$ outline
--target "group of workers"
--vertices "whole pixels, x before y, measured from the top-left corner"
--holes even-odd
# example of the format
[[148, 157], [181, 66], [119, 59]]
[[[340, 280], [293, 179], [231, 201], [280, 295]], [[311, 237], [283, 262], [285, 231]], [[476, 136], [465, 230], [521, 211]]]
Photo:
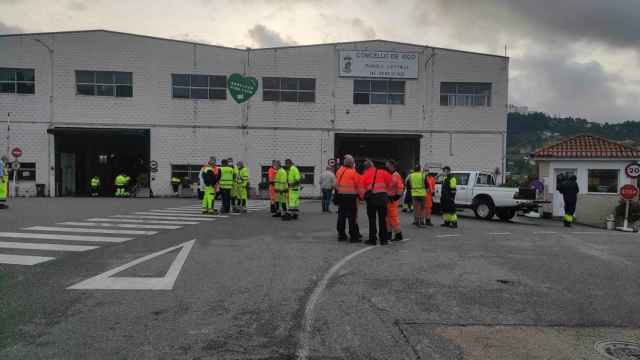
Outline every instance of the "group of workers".
[[[114, 183], [116, 188], [115, 193], [115, 197], [121, 197], [125, 198], [130, 196], [129, 188], [131, 180], [129, 176], [123, 173], [119, 173], [116, 177]], [[95, 174], [89, 181], [89, 188], [91, 197], [96, 197], [100, 195], [102, 184], [100, 177]]]
[[[249, 181], [249, 171], [243, 161], [238, 161], [235, 166], [232, 158], [222, 159], [219, 166], [216, 162], [216, 157], [211, 157], [208, 162], [202, 168], [199, 175], [202, 191], [202, 214], [209, 214], [228, 213], [232, 211], [235, 213], [247, 213], [247, 208]], [[215, 209], [215, 200], [218, 193], [222, 202], [219, 210]]]
[[[361, 175], [356, 171], [354, 158], [350, 155], [346, 155], [341, 167], [336, 172], [335, 188], [333, 201], [338, 207], [337, 233], [339, 241], [361, 242], [362, 238], [357, 221], [358, 206], [361, 201], [365, 201], [369, 225], [369, 233], [368, 240], [364, 242], [369, 245], [376, 245], [379, 239], [381, 245], [386, 245], [390, 241], [399, 241], [403, 239], [399, 216], [399, 208], [403, 194], [410, 197], [413, 205], [414, 217], [413, 224], [417, 227], [432, 226], [431, 215], [435, 190], [435, 178], [423, 170], [420, 165], [416, 165], [405, 181], [398, 171], [398, 164], [393, 160], [386, 161], [385, 168], [377, 169], [371, 160], [364, 160], [364, 171]], [[442, 186], [440, 203], [442, 207], [444, 222], [442, 226], [457, 228], [458, 221], [455, 209], [456, 179], [451, 173], [451, 169], [445, 165], [443, 171], [444, 177]], [[346, 227], [348, 223], [349, 237], [347, 237]]]
[[269, 191], [271, 203], [271, 212], [273, 217], [280, 218], [284, 221], [295, 220], [299, 218], [300, 193], [301, 189], [301, 175], [299, 170], [291, 159], [286, 159], [284, 165], [278, 160], [273, 160], [271, 166], [268, 170], [268, 175]]

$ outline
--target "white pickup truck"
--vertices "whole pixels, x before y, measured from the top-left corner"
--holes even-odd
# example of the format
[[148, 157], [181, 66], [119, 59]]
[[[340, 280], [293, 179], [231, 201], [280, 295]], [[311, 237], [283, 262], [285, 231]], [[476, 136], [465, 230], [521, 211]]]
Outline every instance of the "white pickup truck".
[[[452, 171], [452, 175], [456, 177], [457, 183], [457, 188], [455, 201], [458, 208], [469, 208], [473, 210], [476, 217], [483, 219], [491, 219], [496, 214], [500, 220], [507, 221], [512, 219], [518, 210], [527, 211], [538, 210], [539, 204], [536, 200], [536, 195], [535, 190], [525, 188], [517, 189], [519, 188], [500, 187], [496, 186], [495, 176], [491, 172], [475, 171], [466, 171], [459, 170]], [[443, 175], [439, 175], [436, 179], [437, 184], [434, 199], [434, 204], [439, 206]]]

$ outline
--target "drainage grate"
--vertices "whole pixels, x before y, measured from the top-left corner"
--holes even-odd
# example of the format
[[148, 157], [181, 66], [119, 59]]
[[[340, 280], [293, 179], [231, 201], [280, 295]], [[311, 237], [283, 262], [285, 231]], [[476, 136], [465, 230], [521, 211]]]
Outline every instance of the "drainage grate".
[[631, 342], [619, 341], [599, 341], [594, 346], [595, 350], [600, 354], [611, 360], [640, 360], [640, 344]]

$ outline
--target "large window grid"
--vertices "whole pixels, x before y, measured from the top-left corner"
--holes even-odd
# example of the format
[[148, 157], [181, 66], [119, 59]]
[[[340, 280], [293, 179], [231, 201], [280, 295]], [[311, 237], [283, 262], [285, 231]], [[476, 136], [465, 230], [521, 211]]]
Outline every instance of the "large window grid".
[[617, 193], [618, 191], [619, 170], [615, 169], [588, 169], [588, 192], [593, 193]]
[[379, 104], [404, 105], [405, 101], [405, 81], [391, 80], [354, 80], [353, 97], [353, 104]]
[[0, 93], [35, 94], [35, 73], [34, 69], [4, 68], [0, 68]]
[[463, 83], [441, 82], [440, 87], [440, 106], [476, 106], [491, 107], [491, 95], [492, 83]]
[[315, 102], [315, 79], [311, 78], [290, 78], [268, 77], [263, 77], [263, 101], [288, 102]]
[[188, 179], [193, 183], [199, 183], [199, 175], [202, 165], [195, 165], [190, 164], [186, 165], [171, 165], [171, 176], [176, 177], [182, 180], [186, 178]]
[[122, 97], [132, 97], [133, 93], [132, 72], [100, 71], [86, 71], [76, 70], [76, 86], [78, 95]]
[[227, 94], [227, 77], [220, 75], [183, 74], [172, 74], [172, 97], [175, 98], [208, 100], [226, 100]]

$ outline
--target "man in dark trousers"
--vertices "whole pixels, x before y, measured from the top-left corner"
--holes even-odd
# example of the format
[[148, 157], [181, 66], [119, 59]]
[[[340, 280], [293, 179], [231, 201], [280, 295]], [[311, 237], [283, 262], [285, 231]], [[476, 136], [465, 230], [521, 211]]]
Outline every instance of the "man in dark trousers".
[[338, 218], [337, 223], [338, 241], [347, 241], [346, 228], [348, 222], [349, 228], [350, 242], [360, 242], [362, 237], [357, 226], [357, 217], [358, 197], [360, 192], [361, 181], [360, 176], [355, 169], [355, 161], [351, 155], [346, 155], [343, 164], [338, 170], [336, 174], [336, 183], [335, 187], [336, 191], [335, 200], [338, 206]]
[[457, 178], [451, 175], [451, 168], [446, 165], [443, 169], [443, 173], [445, 177], [442, 184], [440, 204], [442, 209], [444, 223], [440, 226], [446, 227], [457, 228], [458, 225], [455, 201], [457, 182]]
[[577, 202], [577, 195], [579, 192], [579, 188], [577, 183], [577, 179], [575, 175], [565, 176], [563, 181], [559, 179], [557, 187], [558, 191], [563, 195], [564, 205], [564, 212], [563, 221], [565, 227], [571, 227], [574, 220], [574, 216], [576, 208]]
[[391, 174], [385, 169], [377, 169], [371, 160], [365, 160], [365, 171], [362, 176], [362, 190], [367, 206], [367, 214], [369, 222], [369, 239], [364, 243], [368, 245], [377, 245], [377, 239], [380, 238], [380, 245], [387, 245], [389, 240], [386, 223], [387, 211], [387, 205], [389, 201], [389, 192], [392, 186], [392, 181]]

